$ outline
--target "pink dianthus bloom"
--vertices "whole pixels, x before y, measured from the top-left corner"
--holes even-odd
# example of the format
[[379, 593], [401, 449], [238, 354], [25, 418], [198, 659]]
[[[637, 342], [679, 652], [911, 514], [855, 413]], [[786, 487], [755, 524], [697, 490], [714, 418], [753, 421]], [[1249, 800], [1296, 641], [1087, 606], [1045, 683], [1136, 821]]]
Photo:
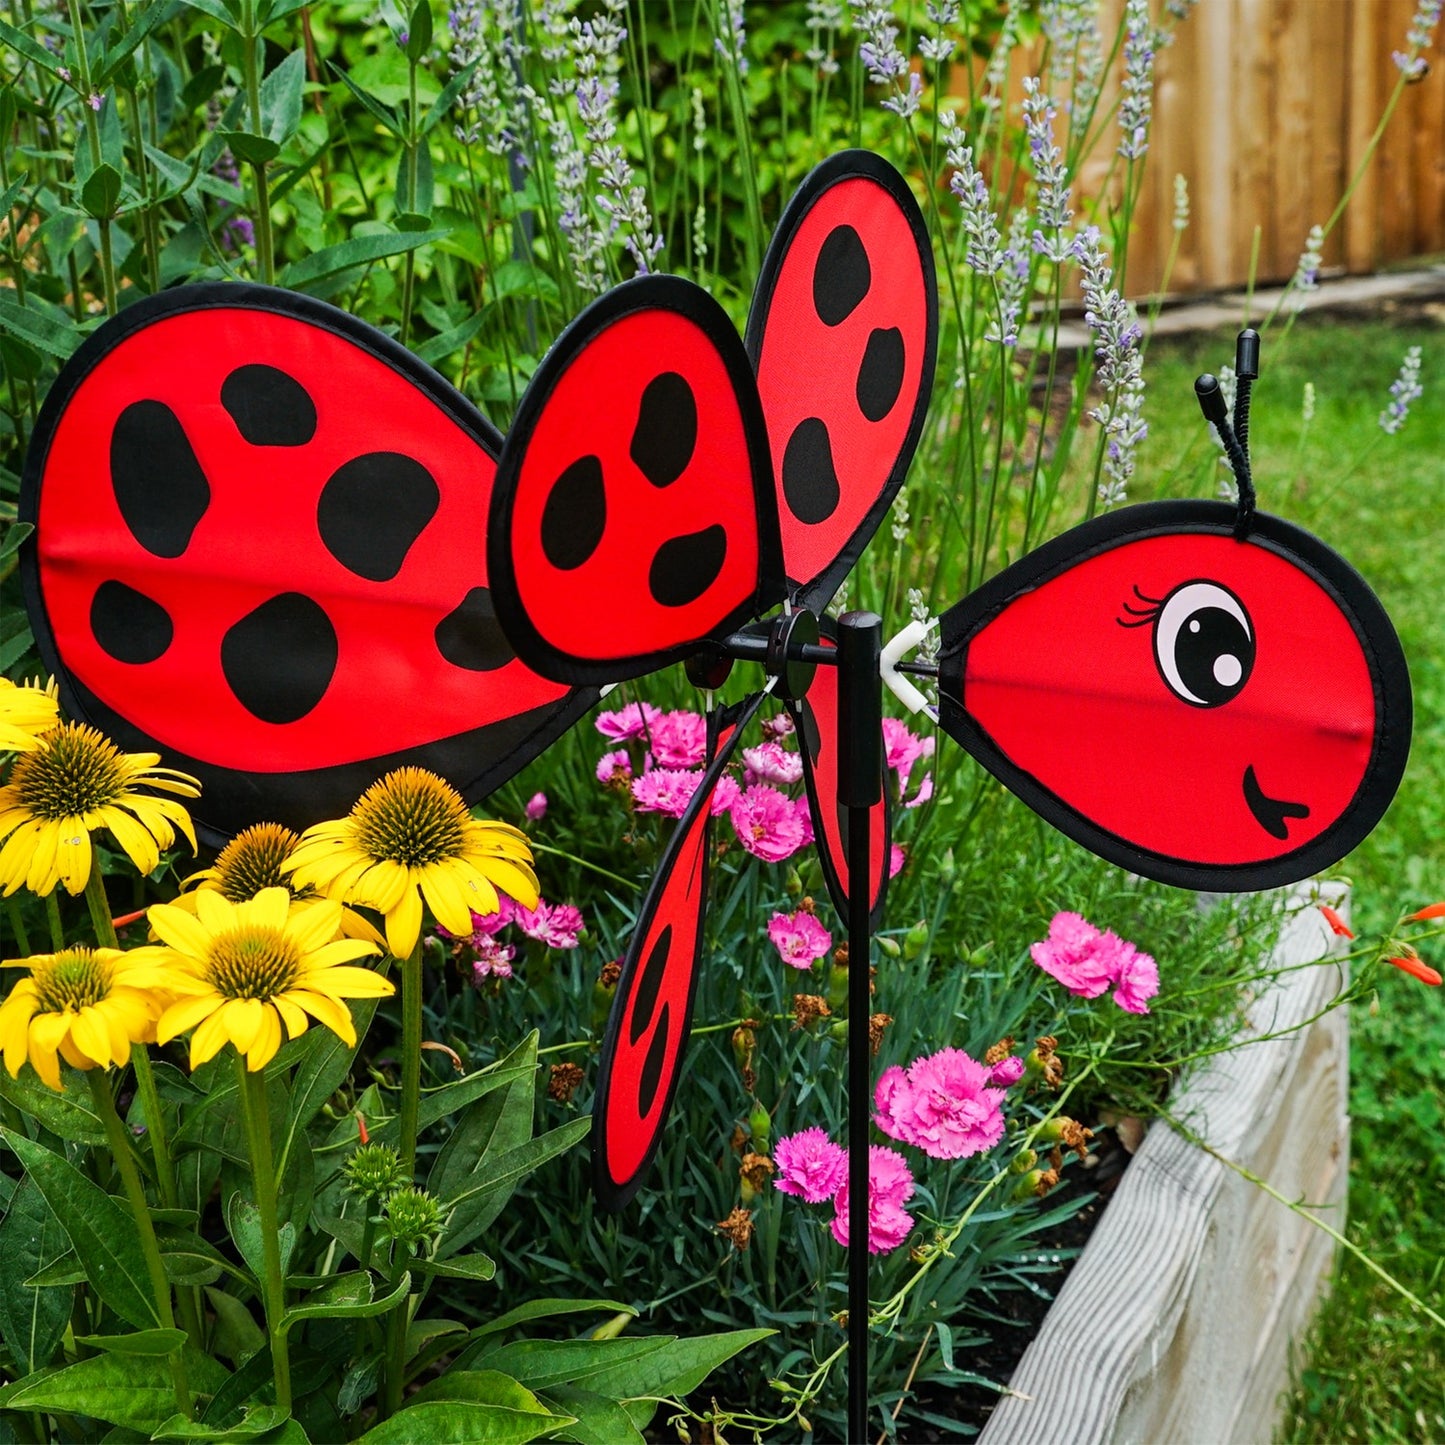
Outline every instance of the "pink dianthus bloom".
[[1106, 991], [1116, 980], [1116, 962], [1114, 949], [1103, 945], [1103, 933], [1076, 913], [1059, 911], [1051, 921], [1047, 938], [1030, 946], [1030, 953], [1035, 963], [1079, 997], [1094, 998]]
[[907, 1092], [896, 1079], [891, 1081], [888, 1102], [888, 1123], [878, 1120], [880, 1127], [902, 1141], [916, 1145], [931, 1157], [943, 1159], [967, 1158], [991, 1148], [1002, 1138], [1005, 1125], [1001, 1105], [1004, 1089], [989, 1087], [989, 1068], [959, 1049], [946, 1048], [934, 1054], [916, 1059], [907, 1069]]
[[653, 768], [634, 780], [630, 788], [638, 810], [663, 813], [673, 817], [681, 817], [703, 777], [701, 770], [685, 770]]
[[657, 765], [668, 768], [692, 768], [703, 764], [706, 755], [707, 721], [703, 715], [685, 710], [676, 710], [661, 715], [649, 725], [652, 754]]
[[787, 786], [798, 782], [802, 779], [803, 765], [801, 756], [784, 748], [777, 742], [766, 741], [754, 747], [743, 749], [742, 756], [746, 771], [746, 776], [749, 783], [761, 782]]
[[633, 702], [618, 710], [599, 713], [595, 721], [596, 728], [602, 735], [616, 741], [623, 741], [641, 735], [645, 728], [649, 729], [661, 716], [661, 710], [652, 704], [644, 702]]
[[630, 780], [632, 775], [631, 759], [625, 748], [605, 753], [599, 761], [596, 771], [597, 780], [605, 785], [621, 780], [625, 781]]
[[517, 905], [508, 895], [498, 892], [498, 907], [495, 911], [484, 914], [472, 910], [470, 915], [473, 928], [471, 940], [475, 948], [478, 938], [490, 938], [514, 920]]
[[799, 1196], [809, 1203], [818, 1203], [834, 1195], [846, 1177], [847, 1155], [844, 1149], [831, 1141], [822, 1127], [814, 1127], [779, 1139], [774, 1150], [774, 1162], [778, 1171], [773, 1184], [782, 1192]]
[[473, 938], [472, 945], [478, 955], [472, 964], [474, 984], [480, 985], [487, 977], [510, 978], [513, 973], [512, 964], [516, 954], [516, 946], [500, 944], [492, 937]]
[[1113, 1001], [1124, 1010], [1140, 1015], [1149, 1013], [1146, 1001], [1159, 992], [1158, 968], [1153, 957], [1138, 950], [1133, 944], [1118, 938], [1110, 932], [1104, 937], [1114, 939], [1117, 974]]
[[785, 712], [781, 712], [762, 721], [761, 730], [766, 739], [779, 742], [784, 738], [794, 733], [795, 729], [791, 716]]
[[537, 940], [554, 949], [569, 949], [577, 947], [583, 920], [580, 910], [573, 906], [562, 904], [549, 904], [540, 898], [536, 909], [530, 910], [517, 906], [515, 910], [515, 922], [526, 936]]
[[910, 809], [915, 808], [930, 800], [934, 791], [932, 775], [929, 773], [924, 775], [914, 796], [904, 801], [904, 807]]
[[730, 812], [742, 791], [737, 779], [725, 772], [719, 779], [714, 791], [710, 806], [711, 816], [717, 817]]
[[907, 855], [903, 847], [894, 843], [891, 847], [889, 869], [889, 875], [890, 879], [896, 876], [905, 866]]
[[878, 1111], [873, 1120], [883, 1132], [904, 1142], [911, 1142], [911, 1127], [907, 1122], [911, 1109], [911, 1091], [905, 1070], [899, 1066], [893, 1066], [882, 1072], [875, 1090], [875, 1102]]
[[992, 1066], [988, 1075], [988, 1083], [993, 1087], [1007, 1088], [1017, 1083], [1023, 1076], [1026, 1068], [1024, 1058], [1012, 1054]]
[[531, 821], [537, 821], [543, 818], [546, 814], [549, 804], [547, 796], [544, 792], [539, 791], [529, 800], [525, 807], [525, 817]]
[[931, 756], [935, 750], [935, 739], [931, 736], [919, 738], [901, 721], [886, 716], [882, 721], [882, 727], [887, 765], [898, 772], [900, 792], [906, 790], [913, 764], [921, 758]]
[[775, 788], [760, 784], [747, 787], [734, 802], [730, 810], [730, 817], [740, 842], [746, 850], [765, 861], [776, 862], [788, 858], [808, 841], [811, 831], [806, 824], [806, 811], [800, 816], [792, 801]]
[[[869, 1148], [869, 1175], [868, 1246], [870, 1254], [890, 1252], [905, 1242], [914, 1221], [903, 1206], [914, 1190], [913, 1177], [904, 1158], [892, 1149], [876, 1145]], [[834, 1197], [835, 1213], [831, 1228], [835, 1240], [846, 1248], [849, 1242], [849, 1187], [846, 1172]]]
[[807, 971], [815, 960], [826, 956], [833, 946], [832, 934], [810, 913], [800, 910], [790, 915], [774, 912], [768, 926], [768, 935], [784, 962], [798, 969]]

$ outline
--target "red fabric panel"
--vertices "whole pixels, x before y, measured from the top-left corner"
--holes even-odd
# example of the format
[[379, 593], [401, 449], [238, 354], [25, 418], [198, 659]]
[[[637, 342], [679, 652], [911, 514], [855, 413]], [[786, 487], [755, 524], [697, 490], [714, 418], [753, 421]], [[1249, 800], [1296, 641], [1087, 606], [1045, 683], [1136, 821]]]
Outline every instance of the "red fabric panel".
[[[1337, 821], [1363, 780], [1376, 734], [1375, 699], [1369, 668], [1356, 633], [1332, 596], [1300, 568], [1263, 546], [1217, 536], [1188, 534], [1139, 539], [1090, 558], [1012, 600], [968, 645], [962, 701], [968, 713], [1008, 759], [1098, 826], [1134, 845], [1179, 859], [1208, 865], [1246, 865], [1292, 852]], [[1216, 707], [1191, 706], [1170, 690], [1156, 661], [1152, 626], [1124, 626], [1172, 589], [1198, 579], [1227, 587], [1248, 612], [1255, 649], [1252, 671], [1236, 696]], [[1272, 838], [1246, 803], [1244, 776], [1250, 768], [1267, 798], [1308, 807], [1308, 818], [1288, 817], [1288, 838]]]

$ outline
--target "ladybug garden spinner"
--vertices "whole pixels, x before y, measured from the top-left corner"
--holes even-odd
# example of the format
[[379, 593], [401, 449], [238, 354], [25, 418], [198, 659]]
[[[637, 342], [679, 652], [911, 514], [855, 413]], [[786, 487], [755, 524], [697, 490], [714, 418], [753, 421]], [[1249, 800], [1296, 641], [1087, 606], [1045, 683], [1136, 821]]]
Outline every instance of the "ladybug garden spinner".
[[[1176, 501], [1131, 506], [1087, 522], [1022, 558], [944, 614], [937, 668], [902, 661], [921, 624], [879, 652], [878, 618], [825, 612], [902, 483], [927, 416], [938, 343], [933, 248], [906, 182], [877, 156], [850, 150], [818, 166], [787, 207], [762, 267], [743, 338], [708, 293], [677, 276], [645, 276], [613, 289], [580, 314], [540, 363], [505, 439], [442, 378], [389, 338], [322, 302], [239, 282], [181, 288], [140, 301], [97, 330], [64, 369], [43, 410], [24, 478], [20, 517], [36, 525], [22, 563], [33, 628], [71, 714], [202, 779], [199, 820], [215, 841], [263, 818], [304, 826], [338, 811], [380, 774], [404, 761], [439, 771], [475, 803], [545, 749], [613, 684], [679, 661], [709, 690], [739, 661], [764, 664], [759, 690], [712, 718], [711, 764], [676, 829], [637, 920], [599, 1062], [592, 1149], [598, 1198], [621, 1209], [643, 1184], [680, 1077], [703, 941], [712, 792], [766, 691], [783, 699], [795, 719], [824, 876], [860, 959], [883, 908], [890, 834], [877, 733], [881, 674], [913, 708], [928, 706], [908, 675], [936, 678], [938, 725], [1030, 806], [1076, 841], [1133, 872], [1183, 887], [1247, 891], [1296, 880], [1337, 861], [1376, 824], [1401, 778], [1412, 726], [1409, 681], [1394, 629], [1366, 583], [1329, 547], [1288, 523], [1253, 511], [1246, 436], [1203, 391], [1240, 483], [1240, 503]], [[865, 1210], [868, 1109], [866, 1030], [849, 1036], [854, 1209]], [[867, 1310], [865, 1251], [849, 1273], [857, 1374]]]

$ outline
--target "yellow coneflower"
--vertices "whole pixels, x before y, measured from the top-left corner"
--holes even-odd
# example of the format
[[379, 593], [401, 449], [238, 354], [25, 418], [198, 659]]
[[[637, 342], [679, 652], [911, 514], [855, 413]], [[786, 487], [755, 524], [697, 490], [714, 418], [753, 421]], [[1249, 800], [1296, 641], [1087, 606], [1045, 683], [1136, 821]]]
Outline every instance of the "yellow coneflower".
[[346, 998], [383, 997], [395, 991], [392, 984], [370, 969], [347, 966], [351, 960], [379, 952], [378, 946], [365, 940], [339, 939], [341, 905], [328, 901], [294, 902], [284, 887], [267, 888], [248, 901], [233, 904], [212, 888], [196, 891], [194, 914], [173, 905], [157, 904], [148, 909], [147, 920], [164, 945], [136, 951], [166, 964], [164, 983], [178, 998], [158, 1019], [155, 1038], [162, 1044], [193, 1028], [190, 1051], [192, 1069], [211, 1059], [227, 1041], [245, 1056], [249, 1071], [261, 1070], [279, 1049], [284, 1035], [298, 1038], [313, 1017], [351, 1045], [357, 1040]]
[[[264, 821], [242, 831], [220, 851], [213, 866], [185, 878], [181, 892], [172, 905], [195, 913], [197, 892], [212, 889], [232, 903], [246, 902], [268, 887], [284, 887], [299, 902], [319, 897], [313, 888], [298, 888], [282, 866], [301, 841], [301, 834], [283, 825]], [[364, 939], [384, 948], [383, 936], [353, 909], [342, 908], [340, 931], [344, 937]]]
[[0, 676], [0, 752], [25, 752], [37, 746], [40, 737], [58, 724], [58, 706], [53, 683], [44, 688], [34, 684], [18, 685]]
[[106, 827], [143, 875], [157, 868], [161, 851], [172, 846], [178, 829], [195, 851], [195, 838], [188, 812], [181, 802], [138, 790], [138, 785], [187, 798], [199, 796], [199, 783], [187, 774], [158, 766], [158, 753], [125, 754], [90, 725], [67, 722], [55, 727], [15, 760], [8, 783], [0, 791], [0, 888], [7, 897], [23, 886], [44, 897], [61, 882], [73, 896], [85, 889], [92, 866], [91, 831]]
[[43, 1082], [53, 1090], [63, 1090], [58, 1058], [81, 1070], [122, 1065], [129, 1059], [132, 1043], [154, 1040], [156, 1022], [169, 995], [164, 992], [165, 970], [152, 959], [114, 949], [76, 947], [6, 962], [4, 968], [29, 968], [29, 977], [21, 978], [0, 1007], [0, 1040], [6, 1068], [13, 1079], [28, 1059]]
[[535, 908], [539, 894], [526, 835], [508, 824], [473, 819], [460, 795], [446, 781], [422, 769], [410, 767], [391, 772], [368, 789], [346, 817], [310, 827], [286, 865], [297, 887], [314, 886], [327, 897], [373, 908], [384, 914], [388, 947], [395, 956], [408, 957], [421, 933], [423, 896], [442, 926], [457, 936], [472, 932], [471, 913], [488, 914], [498, 909], [498, 887], [527, 908]]

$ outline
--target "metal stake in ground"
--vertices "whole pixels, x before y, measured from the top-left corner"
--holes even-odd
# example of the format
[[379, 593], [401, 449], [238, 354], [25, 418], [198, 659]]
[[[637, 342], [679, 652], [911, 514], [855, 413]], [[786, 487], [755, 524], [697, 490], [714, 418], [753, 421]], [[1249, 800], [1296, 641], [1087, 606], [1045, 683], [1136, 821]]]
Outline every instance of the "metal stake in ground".
[[870, 809], [882, 800], [881, 701], [881, 618], [869, 612], [849, 612], [838, 621], [839, 719], [838, 800], [847, 813], [848, 932], [848, 1061], [847, 1084], [849, 1157], [848, 1258], [848, 1439], [866, 1441], [868, 1431], [869, 1199], [870, 1043]]

